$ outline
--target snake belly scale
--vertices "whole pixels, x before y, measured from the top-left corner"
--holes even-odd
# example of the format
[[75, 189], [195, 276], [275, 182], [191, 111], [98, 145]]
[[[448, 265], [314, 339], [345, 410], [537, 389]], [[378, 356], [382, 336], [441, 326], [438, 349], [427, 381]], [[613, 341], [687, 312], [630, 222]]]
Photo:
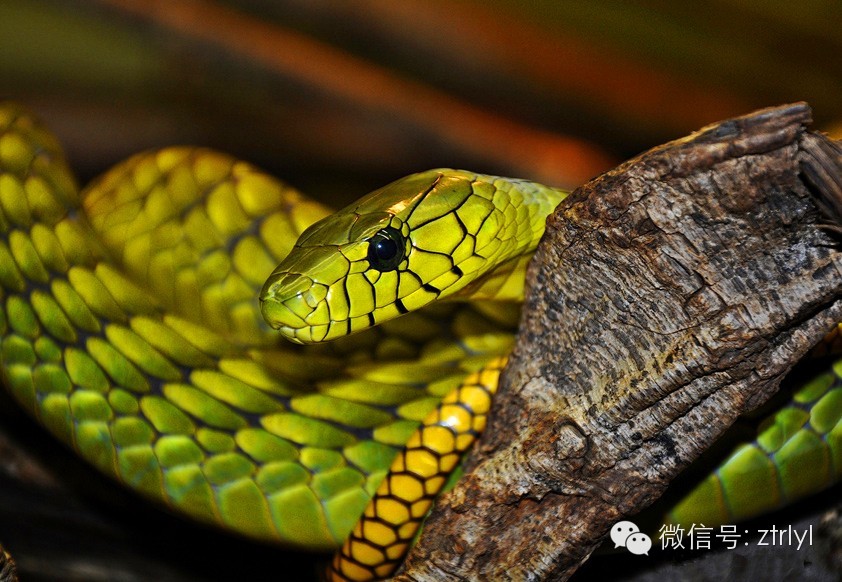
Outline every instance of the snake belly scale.
[[[6, 386], [25, 409], [92, 464], [132, 488], [187, 515], [259, 538], [302, 547], [345, 550], [333, 563], [338, 578], [361, 579], [386, 576], [396, 567], [446, 475], [482, 428], [496, 380], [513, 343], [525, 266], [543, 230], [544, 219], [565, 193], [533, 183], [449, 170], [426, 171], [393, 183], [336, 214], [244, 162], [201, 148], [172, 148], [140, 154], [115, 167], [80, 193], [54, 137], [17, 105], [0, 105], [0, 361]], [[830, 364], [791, 403], [800, 411], [768, 422], [754, 445], [765, 461], [744, 452], [733, 457], [697, 497], [727, 519], [742, 474], [759, 468], [777, 484], [788, 471], [798, 483], [769, 502], [778, 504], [826, 485], [839, 474], [840, 366]], [[824, 475], [811, 481], [789, 468], [781, 450], [826, 458]]]

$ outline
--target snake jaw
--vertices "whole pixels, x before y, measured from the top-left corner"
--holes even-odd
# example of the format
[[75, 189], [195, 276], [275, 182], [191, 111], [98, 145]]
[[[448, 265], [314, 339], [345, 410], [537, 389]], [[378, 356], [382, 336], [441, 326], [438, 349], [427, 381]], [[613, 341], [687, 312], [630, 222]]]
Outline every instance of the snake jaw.
[[261, 312], [265, 320], [272, 328], [276, 329], [289, 340], [298, 343], [309, 343], [302, 336], [302, 331], [309, 327], [307, 317], [314, 311], [313, 302], [310, 291], [313, 287], [313, 281], [309, 277], [287, 273], [279, 273], [268, 279], [262, 290], [259, 298]]
[[260, 303], [260, 308], [263, 316], [267, 323], [273, 328], [277, 330], [288, 339], [296, 343], [304, 343], [297, 339], [294, 331], [306, 325], [303, 320], [292, 312], [283, 302], [272, 299], [267, 299], [261, 298]]

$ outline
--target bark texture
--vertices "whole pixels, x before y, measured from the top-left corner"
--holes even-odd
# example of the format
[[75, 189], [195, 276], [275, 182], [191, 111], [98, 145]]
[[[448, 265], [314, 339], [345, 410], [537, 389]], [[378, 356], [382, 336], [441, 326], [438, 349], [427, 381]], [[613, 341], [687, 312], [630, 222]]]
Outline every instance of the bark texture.
[[670, 481], [733, 423], [737, 416], [763, 403], [776, 391], [782, 378], [842, 317], [842, 255], [834, 228], [842, 214], [842, 149], [838, 143], [806, 130], [811, 114], [807, 104], [794, 104], [719, 123], [639, 156], [579, 188], [552, 215], [528, 275], [528, 291], [517, 346], [502, 381], [489, 426], [456, 489], [439, 502], [399, 580], [552, 580], [568, 578], [603, 540], [613, 523], [648, 506], [663, 493]]
[[14, 561], [8, 553], [0, 546], [0, 582], [17, 582], [18, 580]]

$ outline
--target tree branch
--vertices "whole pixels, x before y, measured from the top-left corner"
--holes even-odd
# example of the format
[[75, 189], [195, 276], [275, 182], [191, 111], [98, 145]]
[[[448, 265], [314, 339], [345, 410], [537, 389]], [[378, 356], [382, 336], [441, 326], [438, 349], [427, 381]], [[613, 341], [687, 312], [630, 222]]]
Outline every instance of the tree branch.
[[516, 349], [504, 376], [489, 426], [457, 487], [437, 504], [401, 580], [488, 579], [567, 579], [605, 537], [613, 523], [648, 506], [664, 492], [668, 484], [743, 413], [767, 401], [791, 367], [842, 318], [842, 256], [825, 224], [839, 224], [842, 208], [842, 149], [839, 144], [805, 130], [812, 114], [806, 104], [795, 104], [716, 124], [686, 138], [653, 149], [577, 189], [548, 220], [547, 231], [528, 273], [528, 291]]

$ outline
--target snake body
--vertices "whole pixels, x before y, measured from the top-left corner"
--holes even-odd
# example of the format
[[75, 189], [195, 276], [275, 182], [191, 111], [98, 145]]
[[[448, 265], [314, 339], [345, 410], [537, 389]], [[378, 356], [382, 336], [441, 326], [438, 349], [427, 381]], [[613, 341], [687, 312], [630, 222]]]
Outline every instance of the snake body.
[[[336, 214], [244, 162], [201, 148], [171, 148], [138, 155], [117, 166], [80, 193], [55, 138], [15, 104], [0, 105], [0, 361], [6, 386], [25, 409], [93, 465], [132, 488], [187, 515], [258, 538], [306, 548], [337, 548], [347, 539], [344, 554], [333, 564], [338, 576], [361, 579], [388, 574], [405, 551], [434, 494], [482, 426], [496, 378], [513, 343], [525, 266], [543, 231], [544, 220], [565, 194], [535, 183], [447, 170], [423, 172], [389, 185]], [[754, 514], [826, 486], [842, 474], [842, 365], [832, 359], [764, 426], [756, 440], [741, 447], [673, 513], [674, 518], [712, 523]]]

